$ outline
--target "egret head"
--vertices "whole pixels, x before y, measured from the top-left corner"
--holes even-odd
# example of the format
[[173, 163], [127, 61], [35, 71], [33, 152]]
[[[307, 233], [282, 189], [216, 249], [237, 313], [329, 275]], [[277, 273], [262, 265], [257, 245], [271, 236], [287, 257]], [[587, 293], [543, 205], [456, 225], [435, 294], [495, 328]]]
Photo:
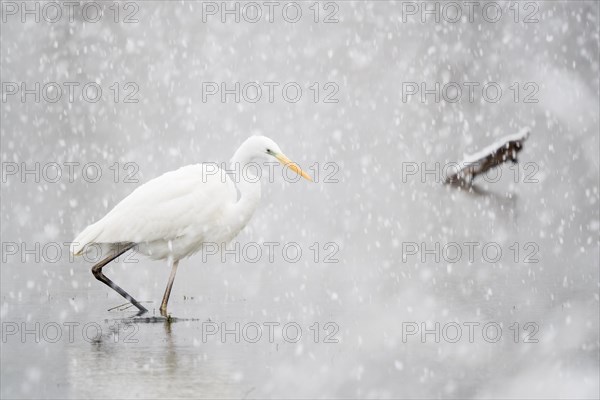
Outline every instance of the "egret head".
[[276, 159], [282, 164], [306, 179], [312, 182], [312, 178], [295, 163], [285, 156], [278, 145], [270, 138], [263, 136], [252, 136], [245, 141], [240, 147], [234, 156], [234, 158], [239, 158], [239, 152], [243, 152], [248, 161], [257, 160], [270, 162]]

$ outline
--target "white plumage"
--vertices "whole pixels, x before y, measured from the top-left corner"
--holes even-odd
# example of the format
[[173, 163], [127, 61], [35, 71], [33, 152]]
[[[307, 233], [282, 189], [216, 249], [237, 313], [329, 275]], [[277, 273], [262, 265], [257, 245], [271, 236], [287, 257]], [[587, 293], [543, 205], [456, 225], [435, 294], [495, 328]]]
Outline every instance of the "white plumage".
[[[125, 248], [136, 247], [137, 251], [154, 259], [169, 259], [173, 268], [161, 309], [162, 314], [166, 313], [166, 306], [177, 266], [179, 260], [200, 251], [206, 242], [221, 245], [233, 239], [249, 221], [260, 200], [260, 181], [247, 174], [238, 174], [239, 181], [234, 182], [225, 172], [215, 168], [215, 164], [198, 164], [186, 166], [164, 174], [140, 186], [118, 204], [101, 219], [83, 230], [75, 239], [71, 247], [72, 254], [83, 254], [91, 245], [99, 246], [104, 254], [111, 255], [93, 268], [94, 275], [128, 299], [142, 311], [147, 311], [139, 303], [102, 274], [101, 269]], [[270, 161], [273, 157], [307, 179], [312, 180], [309, 176], [283, 154], [275, 142], [263, 136], [253, 136], [245, 141], [236, 152], [231, 160], [230, 167], [242, 170], [247, 163], [259, 161]]]
[[170, 256], [177, 259], [190, 255], [200, 250], [202, 243], [210, 240], [218, 243], [231, 240], [240, 230], [233, 229], [226, 219], [231, 216], [230, 210], [237, 203], [237, 192], [234, 182], [225, 174], [215, 174], [214, 165], [208, 168], [206, 164], [184, 166], [177, 170], [168, 172], [140, 186], [118, 204], [104, 217], [88, 227], [75, 239], [71, 249], [74, 254], [81, 254], [86, 246], [92, 243], [102, 245], [105, 250], [111, 245], [134, 243], [138, 244], [138, 251], [154, 259], [165, 259]]

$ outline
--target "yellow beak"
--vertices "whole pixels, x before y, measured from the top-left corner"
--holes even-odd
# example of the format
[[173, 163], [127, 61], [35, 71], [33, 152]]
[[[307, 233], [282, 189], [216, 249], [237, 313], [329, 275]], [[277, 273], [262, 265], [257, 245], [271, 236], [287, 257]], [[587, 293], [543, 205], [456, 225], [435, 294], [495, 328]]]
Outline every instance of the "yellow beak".
[[282, 154], [276, 154], [275, 156], [283, 165], [288, 167], [293, 171], [295, 172], [304, 178], [312, 182], [314, 180], [294, 162], [292, 161], [284, 155]]

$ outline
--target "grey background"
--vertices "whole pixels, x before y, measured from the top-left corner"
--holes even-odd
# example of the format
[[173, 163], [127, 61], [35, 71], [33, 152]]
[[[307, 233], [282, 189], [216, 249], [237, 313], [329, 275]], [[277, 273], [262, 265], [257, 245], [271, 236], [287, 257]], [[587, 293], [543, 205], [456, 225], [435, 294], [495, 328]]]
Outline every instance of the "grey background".
[[[36, 103], [13, 95], [1, 104], [2, 163], [97, 162], [104, 173], [97, 183], [87, 183], [78, 170], [73, 183], [64, 177], [57, 183], [11, 176], [2, 182], [2, 216], [1, 319], [5, 323], [99, 323], [105, 335], [93, 343], [83, 340], [79, 329], [72, 344], [64, 337], [55, 344], [11, 335], [2, 343], [1, 390], [2, 398], [327, 397], [439, 398], [490, 397], [598, 398], [599, 158], [598, 4], [593, 2], [539, 2], [538, 23], [515, 22], [508, 13], [497, 23], [486, 22], [478, 12], [474, 22], [420, 22], [416, 16], [403, 23], [401, 2], [339, 2], [338, 24], [313, 23], [309, 2], [303, 2], [303, 19], [289, 24], [277, 13], [273, 23], [221, 23], [216, 16], [202, 23], [201, 2], [138, 2], [137, 24], [113, 23], [109, 16], [96, 23], [77, 21], [25, 23], [11, 17], [1, 28], [2, 82], [98, 82], [107, 95], [113, 82], [138, 84], [137, 104], [116, 103], [109, 96], [94, 104], [82, 100]], [[69, 259], [65, 245], [59, 262], [5, 254], [5, 244], [66, 243], [140, 184], [117, 181], [109, 167], [116, 162], [137, 164], [140, 183], [185, 164], [228, 160], [239, 144], [250, 134], [263, 134], [275, 139], [287, 155], [304, 166], [336, 162], [338, 183], [287, 183], [280, 177], [264, 185], [262, 205], [236, 242], [298, 242], [305, 252], [300, 262], [288, 263], [276, 252], [276, 262], [203, 262], [200, 254], [181, 263], [169, 310], [183, 322], [138, 324], [134, 343], [115, 342], [108, 325], [127, 323], [132, 311], [106, 311], [123, 301], [89, 274], [90, 262]], [[536, 164], [538, 183], [515, 182], [507, 165], [499, 183], [480, 182], [487, 195], [467, 194], [418, 177], [402, 178], [402, 163], [453, 162], [526, 125], [533, 131], [519, 160]], [[402, 82], [498, 82], [505, 89], [500, 102], [439, 102], [402, 101]], [[292, 105], [278, 96], [273, 103], [202, 101], [202, 82], [298, 82], [304, 90], [302, 100]], [[202, 323], [297, 322], [305, 333], [299, 343], [267, 342], [202, 341]], [[167, 265], [138, 257], [139, 263], [112, 265], [107, 275], [156, 309], [169, 273]], [[497, 242], [504, 252], [500, 262], [486, 262], [479, 251], [471, 264], [465, 256], [455, 263], [416, 256], [402, 258], [402, 243]], [[414, 336], [402, 341], [402, 322], [503, 324], [502, 340], [489, 344], [478, 330], [472, 344], [464, 337], [456, 343]], [[339, 84], [338, 104], [314, 103], [307, 88], [314, 82]], [[337, 242], [339, 263], [313, 262], [309, 248], [314, 243]], [[514, 102], [507, 87], [514, 83], [538, 83], [537, 103]], [[309, 328], [314, 322], [338, 324], [337, 343], [314, 343]], [[537, 323], [539, 343], [513, 343], [510, 324]], [[534, 242], [539, 246], [537, 263], [514, 262], [509, 246]]]

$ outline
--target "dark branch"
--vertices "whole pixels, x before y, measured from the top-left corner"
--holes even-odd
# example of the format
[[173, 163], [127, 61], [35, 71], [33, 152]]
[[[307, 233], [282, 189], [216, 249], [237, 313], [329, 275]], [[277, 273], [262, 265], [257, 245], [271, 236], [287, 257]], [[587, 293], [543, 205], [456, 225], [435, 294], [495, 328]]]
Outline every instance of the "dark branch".
[[456, 171], [446, 178], [445, 183], [460, 186], [471, 186], [474, 180], [477, 176], [506, 162], [510, 161], [514, 163], [518, 162], [517, 155], [523, 148], [523, 144], [530, 134], [529, 128], [525, 128], [517, 133], [502, 138], [493, 144], [472, 155], [467, 156], [456, 168]]

